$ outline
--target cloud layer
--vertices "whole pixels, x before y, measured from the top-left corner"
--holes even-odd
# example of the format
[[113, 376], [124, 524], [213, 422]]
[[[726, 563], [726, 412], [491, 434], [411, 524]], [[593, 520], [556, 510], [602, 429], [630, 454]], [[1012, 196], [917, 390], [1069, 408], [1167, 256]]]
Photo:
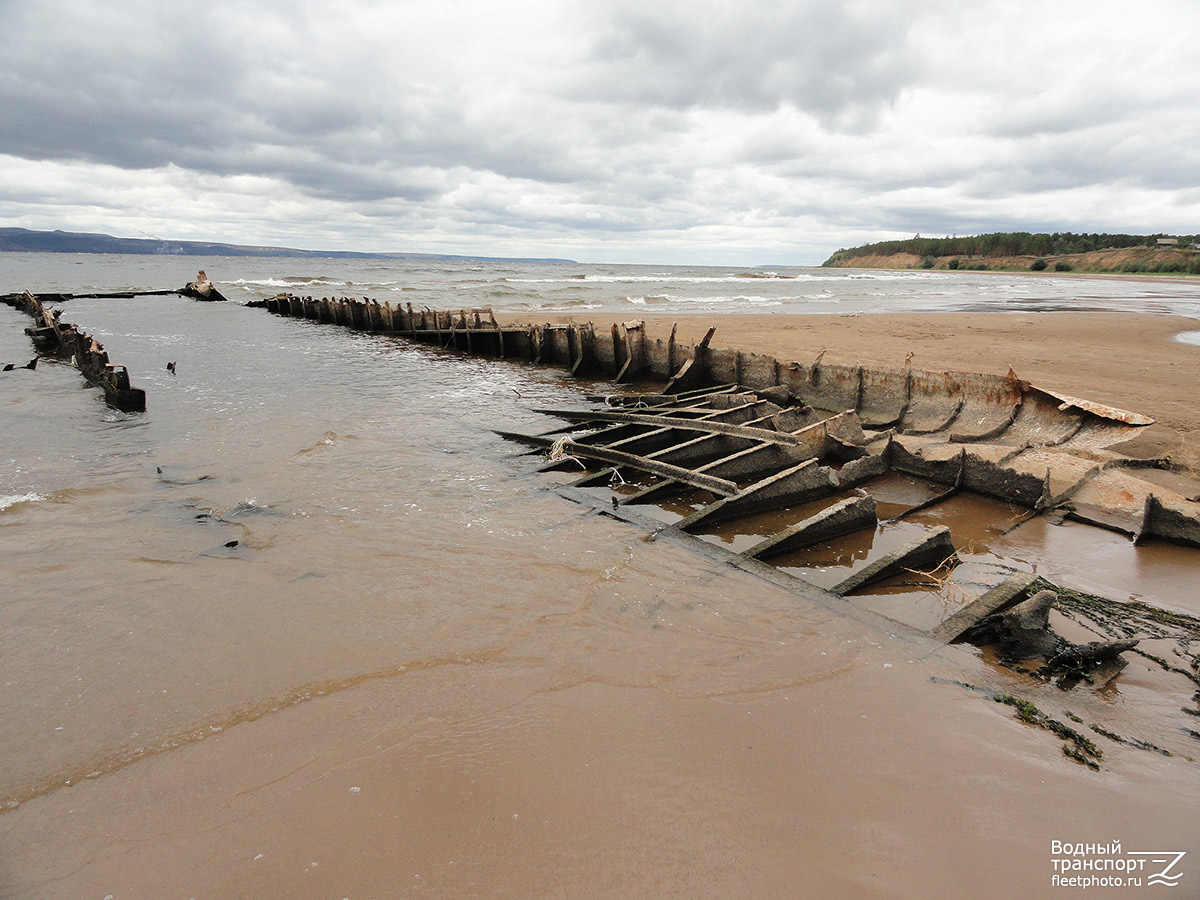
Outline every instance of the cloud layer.
[[151, 3], [147, 0], [0, 0], [7, 40], [0, 47], [0, 208], [8, 225], [327, 248], [569, 256], [583, 260], [710, 263], [817, 263], [836, 247], [890, 236], [995, 230], [1198, 231], [1200, 128], [1191, 112], [1200, 91], [1196, 47], [1200, 9], [1190, 0], [1129, 5], [1103, 2], [1042, 4], [989, 0], [973, 4], [784, 0], [613, 2], [445, 0], [439, 4], [369, 0]]

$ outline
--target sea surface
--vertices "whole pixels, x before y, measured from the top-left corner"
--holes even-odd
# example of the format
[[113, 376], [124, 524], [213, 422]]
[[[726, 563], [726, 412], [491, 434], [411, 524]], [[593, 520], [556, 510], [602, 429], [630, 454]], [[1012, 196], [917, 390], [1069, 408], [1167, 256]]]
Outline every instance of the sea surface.
[[643, 312], [800, 313], [857, 313], [890, 312], [1136, 310], [1200, 318], [1200, 279], [1163, 280], [1004, 273], [860, 270], [803, 267], [755, 268], [603, 265], [595, 264], [251, 258], [0, 253], [0, 293], [29, 288], [77, 293], [161, 289], [182, 286], [202, 268], [231, 301], [253, 300], [285, 291], [312, 296], [368, 296], [374, 299], [437, 308], [472, 306], [527, 313]]
[[[958, 682], [1003, 688], [1013, 676], [967, 648], [931, 653], [887, 632], [635, 532], [547, 492], [535, 460], [493, 432], [557, 427], [534, 408], [574, 405], [610, 385], [567, 380], [560, 371], [476, 358], [245, 308], [161, 296], [68, 301], [62, 317], [95, 335], [149, 397], [145, 414], [117, 413], [64, 362], [6, 373], [0, 391], [0, 897], [559, 897], [772, 896], [802, 881], [834, 895], [956, 897], [969, 889], [1006, 897], [1050, 886], [1050, 841], [1124, 840], [1127, 850], [1200, 850], [1198, 763], [1115, 746], [1098, 775], [1062, 757], [1058, 741]], [[530, 264], [0, 254], [0, 291], [110, 292], [181, 287], [202, 268], [234, 302], [291, 292], [536, 313], [597, 311], [834, 312], [1092, 309], [1168, 312], [1200, 318], [1200, 284], [1012, 275]], [[1164, 703], [1153, 676], [1132, 674], [1113, 696], [1080, 696], [1076, 710], [1134, 730], [1136, 703]], [[0, 361], [22, 363], [33, 356], [22, 313], [0, 305]], [[1176, 561], [1165, 561], [1173, 586], [1184, 580]]]

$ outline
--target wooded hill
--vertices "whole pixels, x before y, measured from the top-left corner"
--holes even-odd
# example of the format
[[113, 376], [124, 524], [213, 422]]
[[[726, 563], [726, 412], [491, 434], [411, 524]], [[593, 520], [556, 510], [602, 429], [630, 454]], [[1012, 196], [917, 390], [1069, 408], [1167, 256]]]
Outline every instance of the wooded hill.
[[1195, 250], [1200, 241], [1200, 235], [1165, 235], [1042, 233], [1011, 232], [958, 237], [924, 238], [919, 235], [911, 239], [879, 242], [837, 251], [822, 265], [840, 267], [1035, 270], [1200, 274], [1200, 253]]

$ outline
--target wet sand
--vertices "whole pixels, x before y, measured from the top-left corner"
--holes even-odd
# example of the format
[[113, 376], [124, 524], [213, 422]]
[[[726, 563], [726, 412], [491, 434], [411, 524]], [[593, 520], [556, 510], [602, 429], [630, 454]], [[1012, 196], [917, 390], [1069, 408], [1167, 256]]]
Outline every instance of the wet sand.
[[[549, 623], [532, 622], [491, 657], [441, 659], [290, 708], [30, 802], [0, 818], [0, 896], [15, 898], [133, 897], [376, 898], [561, 898], [762, 897], [932, 898], [1049, 896], [1051, 841], [1124, 839], [1126, 849], [1197, 847], [1198, 763], [1105, 744], [1104, 772], [1093, 772], [1064, 758], [1056, 737], [1016, 721], [1009, 708], [939, 678], [1002, 685], [1003, 677], [968, 648], [935, 648], [872, 630], [822, 609], [798, 610], [796, 599], [742, 574], [719, 570], [677, 547], [668, 551], [673, 579], [656, 584], [632, 575], [612, 583], [647, 625], [616, 655], [589, 628], [548, 639]], [[746, 631], [747, 644], [693, 666], [678, 657], [707, 626], [687, 613], [688, 594], [704, 590], [710, 615], [788, 623], [788, 630]], [[1088, 718], [1121, 699], [1074, 696], [1064, 702], [1048, 687], [1036, 701], [1059, 716], [1062, 703]], [[593, 524], [590, 537], [614, 544], [640, 541], [616, 523]], [[1129, 896], [1094, 888], [1088, 896]]]
[[[707, 698], [593, 680], [574, 685], [531, 685], [528, 670], [474, 680], [452, 665], [417, 673], [400, 684], [377, 685], [281, 713], [277, 721], [247, 727], [68, 792], [25, 822], [24, 854], [8, 859], [10, 883], [40, 884], [20, 897], [493, 898], [831, 897], [932, 898], [1050, 896], [1050, 840], [1124, 839], [1126, 848], [1195, 848], [1196, 764], [1139, 754], [1098, 775], [1063, 759], [1052, 737], [1015, 721], [1006, 708], [928, 679], [946, 665], [916, 664], [881, 649], [872, 664], [784, 673], [775, 690]], [[1087, 896], [1130, 896], [1094, 888]]]
[[[1168, 757], [1103, 740], [1104, 768], [1096, 773], [1063, 757], [1060, 738], [1015, 720], [1012, 710], [948, 680], [1020, 692], [1065, 722], [1066, 710], [1119, 731], [1188, 747], [1188, 737], [1142, 733], [1138, 705], [1157, 704], [1176, 713], [1189, 695], [1163, 692], [1154, 667], [1135, 659], [1114, 691], [1066, 694], [999, 669], [971, 647], [938, 648], [844, 616], [601, 517], [584, 515], [564, 502], [560, 539], [576, 560], [591, 547], [600, 555], [588, 568], [560, 564], [521, 581], [468, 552], [444, 557], [455, 589], [527, 604], [530, 612], [502, 628], [476, 627], [479, 649], [403, 662], [399, 667], [36, 798], [0, 815], [0, 898], [511, 898], [812, 897], [885, 898], [1052, 897], [1051, 841], [1122, 842], [1125, 850], [1200, 850], [1200, 747]], [[1065, 392], [1152, 414], [1192, 437], [1200, 426], [1194, 375], [1200, 348], [1169, 341], [1193, 322], [1164, 316], [1030, 315], [680, 318], [682, 336], [695, 339], [715, 320], [716, 342], [804, 360], [827, 348], [827, 360], [900, 365], [911, 350], [915, 367], [1005, 371]], [[1190, 897], [1200, 886], [1194, 863], [1180, 883]], [[1086, 896], [1129, 897], [1128, 891], [1092, 888]]]

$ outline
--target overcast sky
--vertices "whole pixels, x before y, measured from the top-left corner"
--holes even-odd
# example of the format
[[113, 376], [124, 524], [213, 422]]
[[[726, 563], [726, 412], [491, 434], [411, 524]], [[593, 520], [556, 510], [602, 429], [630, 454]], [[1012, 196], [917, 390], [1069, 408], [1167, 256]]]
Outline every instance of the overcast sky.
[[0, 0], [0, 221], [29, 228], [320, 248], [571, 257], [580, 261], [738, 264], [816, 264], [838, 248], [886, 238], [1004, 230], [1197, 233], [1200, 221], [1200, 1], [1122, 2], [739, 0], [724, 2], [661, 0], [274, 0]]

